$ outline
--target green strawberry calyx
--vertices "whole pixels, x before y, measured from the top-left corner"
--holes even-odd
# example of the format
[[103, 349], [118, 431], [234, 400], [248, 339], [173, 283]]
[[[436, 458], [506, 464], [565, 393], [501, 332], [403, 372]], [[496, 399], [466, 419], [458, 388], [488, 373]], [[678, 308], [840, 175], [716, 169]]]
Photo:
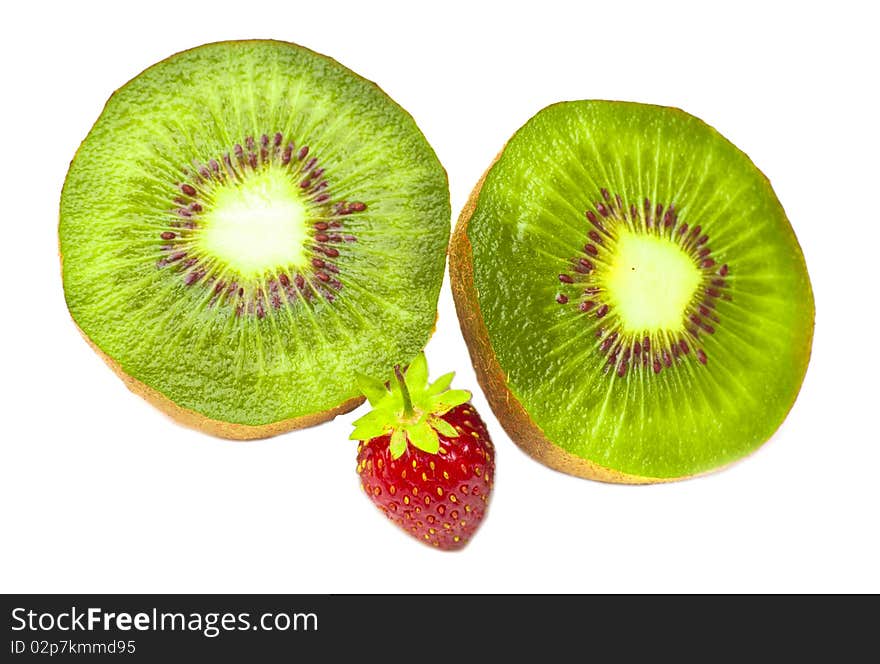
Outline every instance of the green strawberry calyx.
[[428, 370], [426, 356], [422, 353], [411, 362], [404, 375], [399, 365], [395, 366], [393, 379], [386, 384], [379, 380], [365, 375], [358, 375], [358, 384], [372, 407], [371, 411], [354, 422], [355, 428], [349, 438], [353, 440], [369, 440], [386, 435], [391, 436], [390, 449], [392, 458], [397, 459], [405, 452], [408, 442], [417, 448], [431, 454], [437, 454], [440, 444], [438, 433], [450, 438], [458, 437], [458, 431], [442, 417], [449, 410], [470, 400], [471, 394], [468, 390], [449, 389], [455, 372], [445, 374], [432, 383], [428, 383]]

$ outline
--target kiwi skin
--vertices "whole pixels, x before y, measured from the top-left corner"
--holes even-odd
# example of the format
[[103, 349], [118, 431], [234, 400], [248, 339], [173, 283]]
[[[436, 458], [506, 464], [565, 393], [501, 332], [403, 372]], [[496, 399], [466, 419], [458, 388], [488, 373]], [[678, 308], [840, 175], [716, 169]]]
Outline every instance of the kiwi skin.
[[[71, 316], [71, 320], [83, 339], [123, 382], [129, 390], [145, 400], [177, 423], [192, 429], [221, 438], [238, 441], [248, 441], [268, 438], [295, 430], [311, 427], [334, 419], [357, 408], [366, 401], [364, 395], [357, 395], [329, 409], [296, 417], [260, 425], [249, 425], [213, 419], [195, 411], [180, 406], [160, 392], [125, 372], [121, 365], [95, 344]], [[112, 93], [105, 103], [104, 109], [121, 89], [141, 74], [191, 49], [186, 49], [174, 53], [147, 68]], [[59, 276], [62, 276], [64, 259], [58, 235]], [[331, 62], [337, 62], [332, 58], [297, 44], [295, 45]], [[229, 40], [236, 43], [246, 43], [260, 41], [274, 41], [280, 43], [289, 43], [278, 40]], [[435, 316], [434, 325], [428, 333], [428, 340], [435, 333], [439, 312]], [[71, 159], [72, 165], [84, 142], [84, 138]], [[381, 90], [376, 82], [364, 79], [374, 87]], [[206, 46], [216, 42], [211, 42], [201, 45]], [[101, 118], [101, 113], [95, 123]]]
[[267, 438], [298, 429], [310, 427], [333, 419], [338, 415], [351, 412], [365, 401], [363, 396], [354, 397], [331, 409], [261, 425], [247, 425], [222, 421], [209, 418], [195, 411], [181, 407], [158, 391], [126, 373], [118, 362], [103, 352], [73, 321], [77, 329], [89, 345], [105, 362], [124, 383], [129, 390], [139, 396], [178, 423], [193, 429], [221, 438], [242, 441]]
[[[451, 237], [449, 251], [450, 284], [460, 325], [479, 384], [500, 424], [507, 434], [521, 449], [538, 462], [560, 472], [592, 480], [617, 484], [643, 485], [673, 482], [713, 474], [740, 462], [743, 458], [705, 472], [692, 475], [660, 478], [623, 473], [569, 453], [549, 440], [508, 387], [506, 376], [496, 357], [482, 316], [474, 282], [472, 249], [467, 234], [468, 224], [477, 206], [481, 190], [487, 176], [506, 149], [506, 143], [476, 184], [460, 214]], [[811, 353], [812, 335], [811, 329], [810, 342], [803, 350], [808, 359]], [[794, 403], [795, 396], [786, 410], [786, 417]], [[769, 179], [759, 170], [769, 188]]]

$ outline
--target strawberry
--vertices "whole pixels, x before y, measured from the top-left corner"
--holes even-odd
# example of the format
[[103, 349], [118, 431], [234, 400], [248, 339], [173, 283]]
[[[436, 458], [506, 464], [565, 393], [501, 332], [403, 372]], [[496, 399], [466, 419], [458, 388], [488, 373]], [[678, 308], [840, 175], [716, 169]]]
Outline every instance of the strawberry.
[[471, 394], [464, 390], [449, 390], [453, 374], [446, 374], [429, 385], [426, 357], [422, 353], [411, 363], [404, 376], [399, 367], [395, 367], [395, 376], [387, 386], [378, 380], [361, 376], [360, 385], [373, 408], [368, 414], [355, 421], [351, 439], [359, 440], [357, 467], [363, 488], [369, 497], [388, 518], [423, 543], [445, 550], [461, 549], [469, 540], [485, 517], [494, 477], [494, 449], [483, 421], [469, 402]]

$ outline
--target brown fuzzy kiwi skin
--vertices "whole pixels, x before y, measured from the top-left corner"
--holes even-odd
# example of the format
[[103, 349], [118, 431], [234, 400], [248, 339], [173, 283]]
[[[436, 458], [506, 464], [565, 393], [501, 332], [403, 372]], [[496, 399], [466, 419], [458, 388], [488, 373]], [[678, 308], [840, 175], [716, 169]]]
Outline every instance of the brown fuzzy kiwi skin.
[[[264, 439], [294, 430], [306, 428], [332, 420], [337, 416], [352, 411], [366, 401], [364, 396], [355, 396], [328, 410], [260, 425], [248, 425], [213, 419], [192, 410], [181, 407], [163, 394], [125, 372], [119, 363], [100, 349], [82, 329], [71, 315], [71, 319], [79, 332], [88, 344], [120, 378], [129, 390], [141, 397], [175, 421], [182, 425], [220, 438], [241, 441]], [[229, 40], [236, 43], [272, 42], [296, 46], [328, 61], [338, 63], [332, 58], [295, 43], [270, 39], [256, 40]], [[221, 42], [211, 42], [175, 53], [149, 67], [135, 77], [188, 50], [193, 50]], [[58, 249], [60, 274], [63, 282], [63, 255], [61, 251], [60, 236]], [[116, 94], [130, 83], [132, 79], [112, 93], [105, 104], [105, 109]], [[402, 113], [410, 117], [409, 113], [388, 96], [389, 101], [400, 109]], [[379, 85], [352, 72], [356, 76], [380, 90]], [[429, 333], [429, 338], [434, 334], [439, 313], [435, 315], [435, 325]], [[70, 162], [71, 166], [81, 148], [82, 142]]]
[[[240, 441], [263, 439], [300, 429], [311, 427], [331, 420], [339, 415], [347, 413], [359, 407], [365, 400], [364, 396], [353, 397], [330, 409], [297, 417], [261, 425], [248, 425], [223, 421], [210, 418], [190, 409], [183, 408], [158, 391], [126, 373], [118, 362], [102, 351], [86, 334], [74, 320], [74, 324], [81, 335], [98, 356], [104, 361], [123, 382], [130, 391], [142, 398], [179, 424], [221, 438]], [[436, 328], [437, 316], [430, 334], [432, 336]]]
[[[481, 313], [474, 280], [472, 247], [467, 236], [468, 224], [477, 206], [481, 190], [487, 176], [504, 152], [506, 143], [475, 186], [462, 210], [452, 234], [449, 252], [450, 282], [459, 321], [479, 383], [497, 419], [511, 439], [525, 452], [540, 463], [563, 473], [607, 483], [641, 485], [673, 482], [713, 474], [743, 460], [739, 459], [714, 469], [696, 474], [664, 478], [634, 475], [609, 468], [570, 453], [551, 442], [509, 388], [507, 378], [496, 357]], [[804, 352], [808, 360], [811, 352], [812, 331]], [[786, 416], [794, 403], [794, 398], [786, 411]], [[769, 187], [769, 179], [761, 172]]]
[[267, 438], [298, 429], [310, 427], [333, 419], [338, 415], [346, 413], [356, 408], [364, 402], [364, 397], [360, 396], [348, 400], [328, 410], [260, 425], [249, 425], [229, 422], [213, 419], [194, 411], [180, 406], [158, 391], [126, 373], [118, 362], [102, 351], [83, 331], [74, 321], [77, 328], [90, 347], [95, 351], [124, 383], [129, 390], [138, 395], [178, 423], [193, 429], [221, 438], [243, 441]]

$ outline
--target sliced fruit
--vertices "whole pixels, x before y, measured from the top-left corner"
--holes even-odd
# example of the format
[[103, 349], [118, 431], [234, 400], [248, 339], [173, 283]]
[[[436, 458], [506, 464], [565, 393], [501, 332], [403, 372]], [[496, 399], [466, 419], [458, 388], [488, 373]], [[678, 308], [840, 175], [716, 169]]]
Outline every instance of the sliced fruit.
[[475, 189], [457, 224], [450, 251], [451, 280], [459, 317], [479, 379], [498, 418], [514, 440], [541, 462], [568, 473], [609, 481], [640, 483], [682, 478], [719, 468], [754, 451], [778, 428], [794, 402], [809, 362], [814, 316], [813, 296], [803, 256], [791, 227], [767, 179], [742, 152], [705, 123], [677, 109], [620, 102], [584, 101], [555, 104], [541, 111], [514, 135]]
[[383, 374], [418, 355], [433, 330], [449, 232], [448, 187], [444, 170], [410, 116], [375, 86], [334, 61], [293, 44], [269, 41], [214, 43], [178, 54], [141, 73], [113, 95], [71, 163], [62, 194], [59, 232], [65, 297], [73, 318], [88, 341], [131, 387], [174, 417], [208, 432], [233, 438], [256, 438], [325, 420], [360, 403], [356, 373]]

